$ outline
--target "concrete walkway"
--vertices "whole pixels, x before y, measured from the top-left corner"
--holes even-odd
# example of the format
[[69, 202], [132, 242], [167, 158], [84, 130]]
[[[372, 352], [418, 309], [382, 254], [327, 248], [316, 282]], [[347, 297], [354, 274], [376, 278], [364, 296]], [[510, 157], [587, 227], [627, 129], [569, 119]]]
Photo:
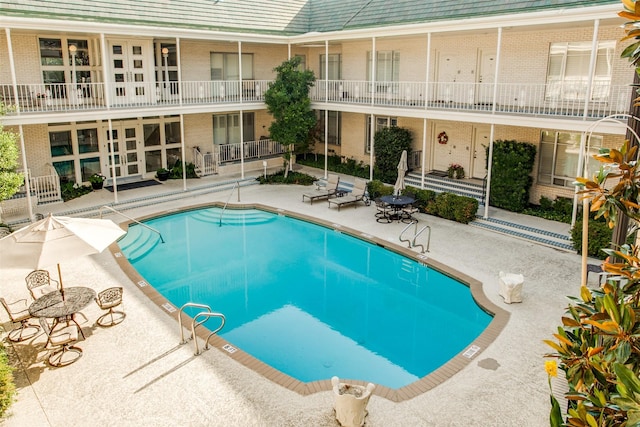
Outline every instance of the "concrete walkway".
[[[237, 363], [221, 351], [212, 349], [197, 357], [193, 357], [193, 346], [178, 344], [180, 337], [177, 323], [144, 295], [119, 268], [109, 251], [61, 265], [65, 286], [89, 286], [97, 291], [116, 284], [125, 288], [126, 321], [112, 328], [101, 328], [94, 323], [101, 312], [95, 304], [82, 311], [89, 320], [82, 325], [87, 340], [79, 343], [85, 354], [78, 362], [63, 368], [50, 368], [44, 363], [43, 336], [10, 347], [19, 395], [8, 416], [0, 425], [8, 427], [36, 426], [338, 426], [332, 411], [333, 397], [331, 391], [302, 396], [281, 387]], [[369, 404], [366, 425], [370, 427], [417, 426], [548, 426], [549, 392], [543, 356], [551, 350], [541, 340], [552, 337], [567, 304], [566, 295], [578, 295], [580, 282], [580, 256], [419, 213], [419, 221], [432, 227], [430, 258], [448, 265], [480, 281], [488, 298], [511, 313], [507, 326], [490, 347], [481, 350], [467, 367], [436, 388], [408, 401], [395, 403], [374, 395]], [[241, 203], [259, 203], [319, 217], [396, 243], [402, 224], [378, 224], [374, 219], [375, 206], [328, 210], [326, 203], [303, 203], [300, 196], [307, 186], [254, 186], [241, 188]], [[190, 196], [164, 203], [158, 200], [125, 213], [137, 217], [198, 204], [229, 200], [230, 190]], [[523, 303], [506, 305], [498, 294], [498, 271], [522, 273], [525, 278]], [[28, 297], [23, 278], [29, 271], [8, 269], [0, 262], [2, 296], [9, 300]], [[81, 205], [97, 205], [112, 201], [113, 194], [103, 190], [64, 204], [50, 206], [51, 212], [64, 212]], [[167, 191], [164, 185], [121, 192], [120, 199], [137, 197], [135, 192]], [[534, 218], [535, 224], [556, 228], [558, 224]], [[170, 182], [168, 186], [182, 187], [181, 182]], [[9, 328], [4, 311], [0, 319]], [[109, 215], [117, 223], [125, 218]], [[234, 192], [230, 202], [238, 200]]]

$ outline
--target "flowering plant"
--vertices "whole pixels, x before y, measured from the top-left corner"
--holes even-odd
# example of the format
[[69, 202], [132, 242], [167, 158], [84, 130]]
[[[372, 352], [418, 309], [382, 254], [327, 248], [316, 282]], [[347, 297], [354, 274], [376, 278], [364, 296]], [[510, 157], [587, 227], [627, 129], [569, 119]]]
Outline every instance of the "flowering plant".
[[464, 169], [461, 165], [453, 163], [448, 166], [447, 173], [449, 178], [454, 178], [459, 179], [464, 178], [465, 174]]
[[104, 175], [97, 173], [92, 175], [88, 178], [88, 179], [90, 183], [100, 183], [104, 182], [106, 178]]

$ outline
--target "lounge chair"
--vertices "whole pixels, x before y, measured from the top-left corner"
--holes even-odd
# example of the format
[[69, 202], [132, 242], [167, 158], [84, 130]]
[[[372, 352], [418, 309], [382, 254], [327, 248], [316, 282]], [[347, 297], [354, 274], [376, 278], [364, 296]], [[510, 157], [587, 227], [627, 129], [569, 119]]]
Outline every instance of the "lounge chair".
[[368, 200], [366, 197], [367, 185], [367, 181], [363, 179], [356, 178], [354, 184], [352, 192], [341, 197], [334, 198], [332, 199], [328, 199], [329, 207], [330, 209], [332, 204], [335, 204], [338, 208], [339, 211], [342, 206], [347, 205], [354, 204], [358, 202], [362, 202], [366, 205]]
[[311, 192], [303, 193], [302, 197], [303, 203], [307, 197], [312, 205], [314, 200], [328, 199], [337, 195], [339, 182], [339, 176], [335, 174], [329, 174], [327, 180], [326, 186], [322, 190], [322, 187], [318, 187], [315, 191]]

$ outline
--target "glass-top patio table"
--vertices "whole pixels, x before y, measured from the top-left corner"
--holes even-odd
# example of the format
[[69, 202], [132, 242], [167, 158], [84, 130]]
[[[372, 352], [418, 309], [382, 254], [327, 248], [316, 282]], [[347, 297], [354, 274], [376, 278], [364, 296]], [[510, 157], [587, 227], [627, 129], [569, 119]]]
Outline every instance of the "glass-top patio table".
[[393, 208], [393, 213], [387, 216], [391, 220], [395, 220], [399, 221], [403, 219], [403, 214], [402, 210], [407, 206], [412, 204], [415, 202], [415, 198], [404, 195], [386, 195], [379, 197], [381, 201], [389, 205]]

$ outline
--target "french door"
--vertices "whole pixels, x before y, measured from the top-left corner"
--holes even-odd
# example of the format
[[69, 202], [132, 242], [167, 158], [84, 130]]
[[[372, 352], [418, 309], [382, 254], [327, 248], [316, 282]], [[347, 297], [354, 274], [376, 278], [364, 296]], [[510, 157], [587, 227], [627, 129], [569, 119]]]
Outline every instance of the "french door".
[[142, 176], [142, 155], [140, 151], [142, 146], [142, 134], [141, 127], [137, 121], [128, 121], [126, 122], [113, 122], [111, 136], [110, 134], [108, 124], [103, 127], [107, 142], [108, 164], [107, 176], [113, 178], [113, 171], [115, 168], [115, 175], [118, 179], [127, 177]]
[[112, 105], [123, 105], [155, 102], [155, 85], [153, 81], [153, 54], [151, 41], [110, 40], [109, 45]]

